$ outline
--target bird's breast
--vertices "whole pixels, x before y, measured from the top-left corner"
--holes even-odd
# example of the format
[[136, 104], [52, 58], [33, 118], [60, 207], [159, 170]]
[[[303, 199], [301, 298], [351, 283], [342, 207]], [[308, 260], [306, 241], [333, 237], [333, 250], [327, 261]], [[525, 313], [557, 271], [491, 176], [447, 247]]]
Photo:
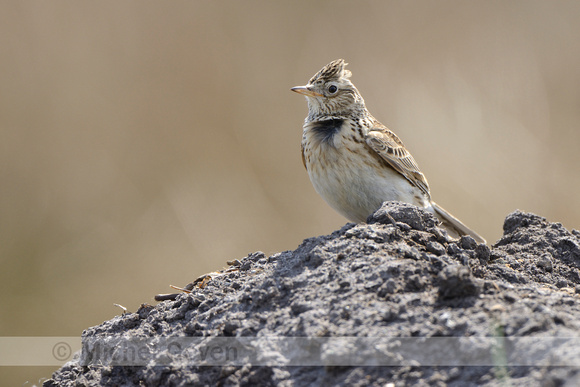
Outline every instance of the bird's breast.
[[313, 122], [310, 126], [311, 135], [314, 141], [319, 144], [332, 145], [334, 144], [335, 136], [339, 135], [344, 124], [345, 120], [341, 119], [327, 119], [329, 120], [324, 120]]
[[304, 128], [302, 143], [304, 162], [311, 181], [315, 189], [328, 204], [348, 219], [359, 222], [363, 221], [386, 200], [398, 200], [412, 203], [417, 201], [416, 197], [418, 189], [410, 184], [403, 176], [387, 165], [380, 158], [366, 143], [363, 131], [357, 123], [346, 120], [329, 120], [307, 123]]

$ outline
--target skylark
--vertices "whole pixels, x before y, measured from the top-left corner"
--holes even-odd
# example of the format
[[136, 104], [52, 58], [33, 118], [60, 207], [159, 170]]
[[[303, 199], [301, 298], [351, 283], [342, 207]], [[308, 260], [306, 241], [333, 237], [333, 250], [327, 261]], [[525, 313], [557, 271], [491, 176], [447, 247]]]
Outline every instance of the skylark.
[[316, 192], [333, 208], [348, 219], [355, 222], [363, 222], [386, 201], [403, 201], [423, 208], [435, 214], [452, 236], [470, 235], [479, 243], [485, 243], [484, 239], [444, 209], [432, 201], [428, 182], [410, 153], [399, 138], [370, 114], [360, 93], [350, 80], [351, 72], [345, 69], [346, 64], [343, 59], [338, 59], [325, 66], [311, 78], [307, 85], [290, 89], [305, 96], [308, 103], [308, 115], [305, 120], [301, 145], [303, 162]]

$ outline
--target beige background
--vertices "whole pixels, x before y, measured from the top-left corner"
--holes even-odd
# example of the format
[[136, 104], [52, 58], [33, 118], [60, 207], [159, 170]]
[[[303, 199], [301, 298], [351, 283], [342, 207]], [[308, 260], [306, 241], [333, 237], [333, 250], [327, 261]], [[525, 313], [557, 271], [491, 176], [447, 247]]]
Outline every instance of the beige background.
[[[339, 57], [345, 58], [372, 114], [400, 135], [429, 179], [434, 199], [494, 243], [501, 235], [504, 216], [516, 209], [531, 211], [572, 228], [580, 228], [580, 130], [580, 3], [576, 1], [318, 1], [220, 1], [135, 1], [51, 2], [15, 1], [0, 6], [0, 244], [1, 336], [73, 336], [121, 312], [112, 303], [119, 303], [133, 311], [156, 294], [170, 291], [168, 284], [184, 285], [204, 273], [224, 266], [226, 261], [259, 250], [270, 253], [295, 248], [306, 237], [329, 233], [345, 224], [313, 191], [299, 156], [302, 121], [307, 113], [305, 100], [288, 89], [304, 83], [323, 65]], [[18, 385], [49, 375], [51, 368], [4, 368], [4, 378]]]

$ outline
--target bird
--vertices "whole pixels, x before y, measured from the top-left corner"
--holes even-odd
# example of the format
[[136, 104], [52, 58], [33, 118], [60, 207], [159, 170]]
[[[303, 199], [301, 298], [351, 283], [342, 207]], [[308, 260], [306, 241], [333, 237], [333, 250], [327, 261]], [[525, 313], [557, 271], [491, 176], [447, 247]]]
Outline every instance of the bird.
[[301, 145], [302, 160], [315, 190], [331, 207], [350, 221], [362, 223], [386, 201], [401, 201], [420, 207], [434, 214], [453, 238], [469, 235], [478, 243], [486, 243], [486, 240], [432, 200], [428, 182], [412, 155], [396, 134], [371, 115], [361, 94], [351, 81], [351, 71], [345, 68], [347, 64], [342, 58], [329, 63], [316, 73], [305, 86], [292, 86], [291, 90], [306, 97], [308, 108], [308, 114], [304, 122]]

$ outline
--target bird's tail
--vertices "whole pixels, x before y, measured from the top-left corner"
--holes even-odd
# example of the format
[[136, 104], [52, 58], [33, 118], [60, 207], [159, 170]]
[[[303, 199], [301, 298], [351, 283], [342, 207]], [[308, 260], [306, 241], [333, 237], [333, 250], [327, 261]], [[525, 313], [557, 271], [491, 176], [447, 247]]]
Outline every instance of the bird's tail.
[[477, 233], [469, 228], [459, 220], [434, 202], [430, 202], [433, 208], [437, 217], [442, 222], [444, 227], [448, 230], [451, 236], [455, 237], [459, 237], [463, 235], [469, 235], [473, 237], [478, 244], [482, 243], [486, 244], [486, 240]]

